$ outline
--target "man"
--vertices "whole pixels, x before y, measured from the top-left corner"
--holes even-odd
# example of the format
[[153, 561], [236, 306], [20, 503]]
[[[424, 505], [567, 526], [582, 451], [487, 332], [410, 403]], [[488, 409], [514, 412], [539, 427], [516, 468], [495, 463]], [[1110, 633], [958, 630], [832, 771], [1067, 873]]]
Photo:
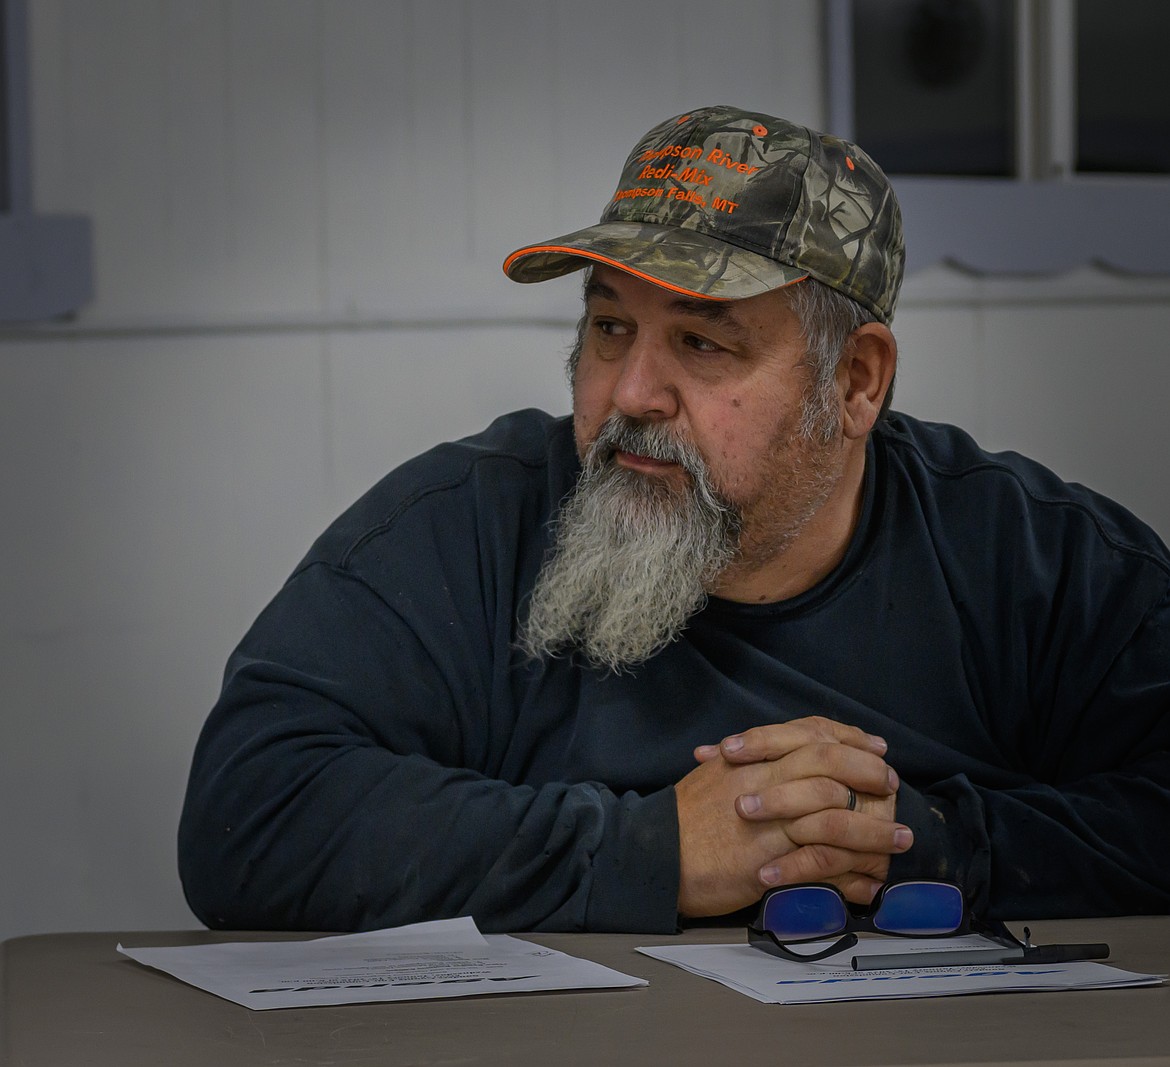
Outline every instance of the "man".
[[573, 420], [527, 411], [503, 417], [477, 437], [435, 449], [393, 472], [327, 530], [236, 650], [197, 750], [180, 831], [181, 874], [193, 910], [212, 927], [358, 929], [471, 913], [485, 929], [673, 930], [682, 921], [734, 914], [774, 885], [827, 880], [863, 903], [888, 879], [921, 875], [959, 883], [975, 911], [991, 918], [1164, 911], [1170, 904], [1164, 829], [1170, 814], [1170, 557], [1155, 535], [1119, 507], [1017, 456], [985, 454], [961, 431], [887, 413], [897, 357], [891, 322], [904, 261], [898, 207], [884, 175], [858, 147], [769, 116], [715, 106], [660, 123], [635, 147], [599, 225], [512, 253], [504, 268], [516, 281], [539, 281], [585, 268], [585, 310], [571, 362]]

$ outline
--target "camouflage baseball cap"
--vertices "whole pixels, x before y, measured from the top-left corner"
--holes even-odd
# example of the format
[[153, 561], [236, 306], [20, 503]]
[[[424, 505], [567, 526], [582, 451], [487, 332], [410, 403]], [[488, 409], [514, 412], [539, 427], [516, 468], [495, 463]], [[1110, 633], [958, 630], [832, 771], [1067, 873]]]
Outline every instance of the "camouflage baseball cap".
[[853, 298], [885, 323], [892, 319], [903, 272], [904, 254], [900, 209], [883, 171], [859, 147], [779, 118], [717, 105], [666, 120], [646, 134], [628, 157], [615, 193], [597, 225], [514, 251], [503, 264], [507, 275], [518, 282], [539, 282], [583, 268], [588, 261], [607, 263], [684, 294], [714, 299], [739, 299], [812, 277]]

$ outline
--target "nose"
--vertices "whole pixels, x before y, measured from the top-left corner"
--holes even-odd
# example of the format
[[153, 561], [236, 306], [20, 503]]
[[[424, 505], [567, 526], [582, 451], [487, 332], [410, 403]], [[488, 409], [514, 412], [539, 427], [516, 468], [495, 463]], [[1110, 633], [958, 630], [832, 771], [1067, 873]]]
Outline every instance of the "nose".
[[633, 418], [666, 419], [674, 417], [678, 410], [678, 397], [673, 379], [670, 352], [665, 342], [646, 336], [646, 331], [640, 331], [624, 353], [620, 372], [614, 387], [612, 399], [616, 409]]

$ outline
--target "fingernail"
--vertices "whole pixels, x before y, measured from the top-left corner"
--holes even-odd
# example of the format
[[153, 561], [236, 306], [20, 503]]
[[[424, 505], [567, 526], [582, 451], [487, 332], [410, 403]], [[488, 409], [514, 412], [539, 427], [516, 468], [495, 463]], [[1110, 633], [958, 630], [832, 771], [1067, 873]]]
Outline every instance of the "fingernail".
[[781, 873], [778, 867], [772, 866], [766, 866], [760, 870], [759, 875], [761, 882], [767, 885], [773, 885], [780, 881]]
[[889, 768], [887, 776], [889, 789], [891, 793], [895, 792], [898, 790], [900, 783], [899, 777], [893, 768]]
[[899, 851], [903, 851], [909, 848], [913, 842], [913, 833], [908, 827], [900, 826], [894, 832], [894, 842], [895, 846]]
[[750, 815], [757, 813], [761, 808], [762, 804], [758, 795], [742, 795], [739, 799], [740, 808], [743, 814]]
[[719, 753], [719, 747], [715, 745], [703, 745], [696, 748], [696, 756], [701, 759], [709, 758]]
[[725, 739], [722, 743], [722, 747], [724, 751], [733, 753], [741, 750], [744, 746], [743, 738], [739, 736], [733, 736]]
[[870, 745], [874, 752], [880, 755], [885, 753], [888, 749], [888, 743], [881, 737], [874, 735], [868, 735]]

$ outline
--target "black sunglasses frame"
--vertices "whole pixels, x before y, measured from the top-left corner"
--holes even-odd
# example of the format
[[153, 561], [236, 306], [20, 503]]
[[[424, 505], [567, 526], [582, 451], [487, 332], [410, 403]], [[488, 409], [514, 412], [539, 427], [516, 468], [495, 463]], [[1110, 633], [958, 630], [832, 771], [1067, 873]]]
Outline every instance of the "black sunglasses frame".
[[[912, 878], [894, 880], [883, 884], [869, 905], [861, 905], [848, 901], [836, 886], [826, 883], [807, 883], [778, 887], [767, 892], [761, 900], [756, 919], [747, 926], [748, 943], [753, 947], [787, 960], [799, 962], [816, 962], [857, 945], [859, 931], [908, 938], [929, 938], [941, 936], [956, 936], [976, 932], [1014, 949], [1025, 947], [1001, 921], [978, 921], [971, 916], [962, 888], [950, 883], [928, 879]], [[804, 887], [832, 890], [844, 904], [846, 924], [841, 937], [829, 947], [809, 953], [795, 952], [788, 946], [823, 940], [823, 935], [811, 935], [805, 938], [781, 941], [763, 926], [768, 900], [778, 893]], [[880, 930], [874, 925], [873, 918], [878, 912], [888, 890], [898, 885], [913, 884], [938, 884], [959, 890], [964, 905], [960, 925], [946, 933], [904, 934]]]

